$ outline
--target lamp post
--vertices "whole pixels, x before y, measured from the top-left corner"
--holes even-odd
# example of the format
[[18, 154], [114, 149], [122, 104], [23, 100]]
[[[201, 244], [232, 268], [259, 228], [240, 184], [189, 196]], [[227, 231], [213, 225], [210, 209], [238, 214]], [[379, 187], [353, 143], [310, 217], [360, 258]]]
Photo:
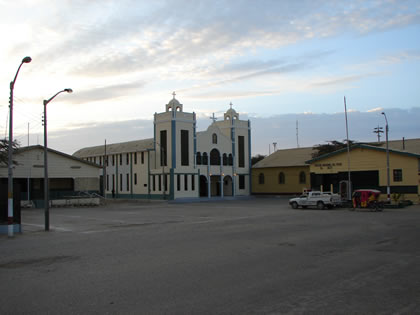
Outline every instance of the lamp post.
[[49, 99], [43, 101], [44, 109], [44, 205], [45, 209], [44, 213], [45, 221], [45, 231], [49, 231], [49, 196], [48, 169], [47, 134], [47, 104], [53, 100], [57, 95], [63, 92], [72, 93], [72, 89], [67, 88], [69, 89], [65, 89], [58, 92], [53, 96]]
[[10, 97], [9, 102], [10, 106], [9, 121], [9, 131], [8, 154], [8, 236], [12, 238], [14, 233], [13, 220], [13, 161], [12, 157], [13, 143], [13, 98], [14, 86], [19, 72], [21, 67], [25, 63], [30, 63], [32, 59], [28, 57], [23, 58], [14, 78], [10, 83]]
[[389, 156], [389, 152], [388, 137], [389, 129], [387, 117], [385, 113], [386, 112], [382, 112], [382, 115], [384, 115], [386, 123], [385, 134], [386, 132], [386, 149], [387, 167], [387, 201], [389, 204], [390, 200], [390, 173]]

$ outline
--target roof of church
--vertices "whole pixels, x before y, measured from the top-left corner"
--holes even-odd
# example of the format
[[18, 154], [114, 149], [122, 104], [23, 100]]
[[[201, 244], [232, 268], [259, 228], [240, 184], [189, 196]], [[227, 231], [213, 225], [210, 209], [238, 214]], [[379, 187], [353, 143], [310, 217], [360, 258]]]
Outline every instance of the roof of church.
[[[252, 167], [255, 168], [282, 167], [301, 166], [308, 165], [306, 162], [312, 159], [313, 147], [306, 147], [304, 148], [298, 148], [278, 150], [257, 163]], [[398, 151], [401, 153], [407, 153], [420, 154], [420, 137], [415, 139], [394, 140], [388, 141], [389, 149], [394, 151]], [[386, 149], [386, 142], [381, 142], [379, 148]], [[376, 144], [373, 141], [372, 144]]]
[[[110, 154], [116, 154], [133, 152], [137, 152], [146, 151], [154, 148], [154, 138], [138, 140], [133, 141], [117, 143], [113, 144], [106, 144], [106, 151], [107, 155]], [[95, 156], [101, 156], [105, 154], [105, 148], [104, 144], [99, 146], [89, 147], [78, 150], [73, 155], [80, 158]]]

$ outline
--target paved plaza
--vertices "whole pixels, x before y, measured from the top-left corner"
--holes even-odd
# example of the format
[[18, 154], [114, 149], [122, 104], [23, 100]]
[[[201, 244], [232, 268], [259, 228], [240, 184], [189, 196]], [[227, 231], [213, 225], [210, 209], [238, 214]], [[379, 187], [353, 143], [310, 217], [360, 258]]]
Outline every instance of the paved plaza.
[[10, 239], [5, 235], [0, 236], [0, 264], [1, 294], [0, 314], [356, 314], [420, 314], [420, 206], [413, 206], [402, 209], [387, 209], [382, 212], [356, 212], [345, 209], [325, 210], [293, 210], [288, 206], [286, 198], [252, 198], [243, 200], [191, 203], [170, 203], [159, 201], [111, 202], [101, 207], [87, 208], [51, 208], [51, 232], [43, 232], [43, 209], [22, 210], [23, 233]]

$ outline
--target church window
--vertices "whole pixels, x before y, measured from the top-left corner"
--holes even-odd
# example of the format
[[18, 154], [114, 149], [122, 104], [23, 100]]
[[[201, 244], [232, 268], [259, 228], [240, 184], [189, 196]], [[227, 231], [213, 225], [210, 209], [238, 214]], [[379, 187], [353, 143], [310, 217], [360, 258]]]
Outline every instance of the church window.
[[265, 180], [264, 175], [263, 173], [260, 173], [258, 177], [258, 180], [259, 184], [262, 184], [260, 185], [264, 184]]
[[227, 155], [228, 154], [224, 153], [222, 159], [224, 167], [225, 166], [228, 164], [227, 161]]
[[212, 142], [213, 144], [217, 144], [217, 134], [213, 133], [212, 136]]
[[181, 165], [184, 166], [188, 166], [189, 164], [189, 134], [188, 130], [181, 130]]
[[280, 172], [278, 178], [278, 183], [281, 184], [285, 184], [285, 174], [282, 172]]
[[239, 175], [239, 189], [244, 190], [245, 188], [245, 175]]
[[201, 165], [202, 160], [201, 158], [201, 154], [202, 153], [198, 152], [196, 154], [196, 163], [197, 165]]
[[238, 147], [239, 161], [238, 166], [241, 167], [245, 167], [245, 149], [244, 136], [238, 136]]
[[299, 175], [299, 183], [301, 184], [305, 184], [306, 182], [306, 175], [304, 171], [301, 171]]
[[231, 154], [229, 154], [228, 159], [228, 165], [231, 166], [233, 165], [233, 155]]
[[207, 165], [208, 163], [208, 156], [206, 152], [204, 152], [202, 156], [202, 163], [203, 165]]
[[220, 165], [220, 154], [218, 150], [217, 149], [213, 149], [212, 151], [211, 149], [210, 156], [210, 165]]
[[161, 166], [167, 166], [167, 131], [165, 130], [161, 130], [160, 133], [160, 158]]

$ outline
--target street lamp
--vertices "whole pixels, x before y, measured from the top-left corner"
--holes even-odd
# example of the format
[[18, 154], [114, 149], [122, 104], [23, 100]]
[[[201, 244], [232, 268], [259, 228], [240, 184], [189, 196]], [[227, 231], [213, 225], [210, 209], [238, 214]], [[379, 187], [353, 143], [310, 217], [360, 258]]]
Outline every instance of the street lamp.
[[13, 142], [13, 98], [14, 86], [19, 72], [21, 67], [25, 63], [30, 63], [32, 59], [28, 56], [23, 58], [19, 66], [15, 76], [12, 82], [10, 82], [10, 97], [9, 102], [10, 106], [9, 121], [9, 132], [8, 155], [8, 236], [13, 237], [14, 230], [13, 223], [13, 162], [12, 158]]
[[74, 90], [67, 88], [69, 89], [64, 89], [58, 92], [53, 96], [49, 99], [43, 101], [44, 109], [44, 205], [45, 209], [44, 213], [45, 221], [45, 231], [49, 231], [49, 196], [48, 173], [48, 163], [47, 140], [47, 104], [53, 100], [57, 95], [63, 92], [72, 93], [73, 91]]
[[390, 171], [389, 158], [389, 154], [388, 137], [389, 129], [387, 117], [384, 111], [380, 114], [384, 115], [386, 122], [386, 126], [385, 130], [386, 134], [386, 148], [387, 166], [387, 198], [388, 204], [390, 201]]

